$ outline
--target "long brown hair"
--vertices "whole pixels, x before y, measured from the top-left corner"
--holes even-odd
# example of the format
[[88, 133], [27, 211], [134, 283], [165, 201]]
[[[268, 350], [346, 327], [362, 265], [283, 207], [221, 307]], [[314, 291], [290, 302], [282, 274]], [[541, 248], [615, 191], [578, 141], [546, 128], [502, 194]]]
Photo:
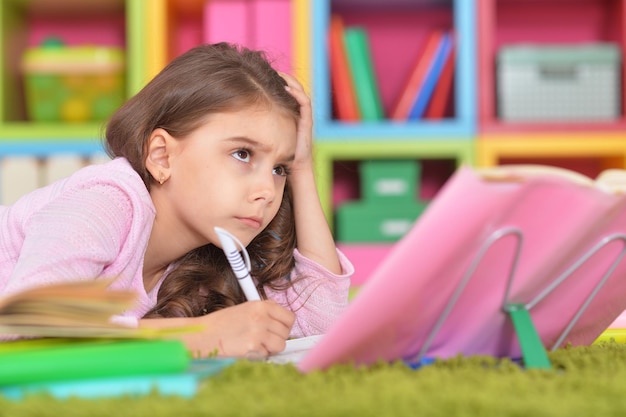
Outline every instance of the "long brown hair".
[[[126, 102], [111, 118], [107, 126], [105, 147], [110, 157], [125, 157], [150, 189], [153, 180], [145, 165], [147, 141], [153, 129], [162, 128], [181, 140], [202, 125], [209, 114], [237, 110], [256, 104], [276, 105], [288, 111], [297, 120], [299, 113], [299, 104], [285, 89], [286, 82], [272, 67], [264, 53], [225, 43], [196, 46], [173, 60], [137, 94]], [[157, 304], [145, 317], [168, 317], [197, 316], [245, 301], [234, 275], [221, 249], [210, 244], [191, 251], [174, 263], [159, 290]], [[252, 274], [259, 282], [259, 290], [264, 294], [263, 287], [282, 288], [289, 284], [286, 278], [294, 266], [293, 251], [296, 245], [294, 220], [290, 194], [286, 186], [278, 213], [269, 225], [248, 246], [252, 267]]]

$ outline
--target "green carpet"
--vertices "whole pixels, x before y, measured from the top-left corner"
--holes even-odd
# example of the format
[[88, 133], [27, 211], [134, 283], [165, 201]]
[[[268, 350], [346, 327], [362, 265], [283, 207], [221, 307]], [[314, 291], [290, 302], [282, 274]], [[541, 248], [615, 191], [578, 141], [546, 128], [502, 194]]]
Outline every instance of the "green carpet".
[[357, 368], [345, 365], [336, 366], [326, 371], [302, 375], [293, 366], [241, 361], [226, 369], [220, 374], [205, 381], [196, 397], [189, 399], [153, 395], [137, 398], [118, 398], [95, 400], [74, 399], [62, 401], [42, 395], [32, 396], [23, 401], [15, 402], [0, 398], [0, 416], [22, 417], [59, 416], [179, 416], [256, 416], [291, 417], [316, 415], [324, 416], [539, 416], [623, 416], [626, 412], [626, 343], [602, 342], [592, 346], [562, 349], [549, 354], [552, 365], [552, 370], [525, 370], [508, 360], [498, 360], [487, 357], [457, 357], [413, 370], [400, 363]]

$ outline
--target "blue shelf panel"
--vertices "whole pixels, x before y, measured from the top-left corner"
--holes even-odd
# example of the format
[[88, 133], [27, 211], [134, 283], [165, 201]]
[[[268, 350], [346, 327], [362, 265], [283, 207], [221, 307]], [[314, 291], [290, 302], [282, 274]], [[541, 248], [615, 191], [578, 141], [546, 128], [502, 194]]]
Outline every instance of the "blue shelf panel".
[[[331, 0], [316, 0], [311, 2], [312, 8], [312, 40], [311, 49], [313, 57], [313, 84], [312, 89], [316, 140], [340, 140], [389, 138], [403, 140], [414, 140], [426, 135], [430, 139], [435, 138], [464, 136], [472, 139], [477, 130], [476, 115], [476, 23], [475, 0], [454, 0], [449, 4], [452, 8], [454, 29], [457, 35], [457, 58], [455, 76], [455, 109], [453, 118], [436, 121], [414, 121], [406, 123], [393, 122], [386, 120], [379, 122], [356, 123], [350, 124], [339, 122], [332, 118], [332, 104], [327, 38], [331, 13]], [[381, 8], [392, 5], [377, 5]], [[423, 4], [415, 7], [425, 7]]]
[[4, 141], [0, 142], [0, 157], [15, 156], [31, 156], [40, 158], [44, 158], [54, 155], [72, 155], [93, 156], [105, 153], [101, 142], [85, 141], [58, 141], [39, 141], [17, 142]]
[[317, 121], [315, 135], [316, 141], [324, 142], [333, 140], [350, 141], [379, 140], [391, 139], [396, 140], [416, 140], [449, 139], [474, 139], [474, 129], [456, 118], [447, 120], [403, 123], [387, 120], [379, 122], [349, 123], [325, 120]]

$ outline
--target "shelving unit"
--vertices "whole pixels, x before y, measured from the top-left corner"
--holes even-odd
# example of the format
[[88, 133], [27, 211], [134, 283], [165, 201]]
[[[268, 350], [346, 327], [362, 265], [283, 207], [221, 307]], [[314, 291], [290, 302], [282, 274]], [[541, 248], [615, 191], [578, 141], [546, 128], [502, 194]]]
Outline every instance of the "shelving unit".
[[[497, 113], [496, 58], [499, 47], [521, 43], [552, 44], [564, 43], [611, 42], [620, 46], [622, 57], [626, 56], [626, 0], [291, 0], [291, 69], [311, 94], [314, 112], [315, 160], [319, 193], [329, 222], [334, 229], [336, 208], [345, 201], [359, 198], [359, 162], [372, 159], [415, 160], [424, 164], [429, 196], [433, 196], [455, 168], [462, 164], [489, 166], [505, 163], [550, 163], [577, 170], [592, 177], [605, 168], [626, 168], [626, 93], [626, 71], [621, 70], [621, 116], [609, 122], [579, 123], [511, 123], [500, 120]], [[19, 62], [24, 49], [48, 35], [63, 36], [69, 44], [89, 42], [121, 46], [126, 50], [126, 92], [129, 97], [137, 91], [175, 56], [203, 41], [205, 0], [5, 0], [0, 3], [0, 178], [3, 159], [18, 156], [44, 158], [58, 155], [75, 154], [82, 158], [101, 152], [101, 123], [35, 123], [26, 119]], [[340, 14], [347, 26], [364, 26], [370, 36], [374, 65], [385, 112], [389, 113], [427, 36], [435, 29], [453, 30], [456, 35], [456, 67], [453, 85], [453, 106], [444, 119], [401, 122], [386, 120], [362, 123], [347, 123], [334, 119], [327, 46], [327, 34], [332, 13]], [[358, 267], [356, 281], [364, 282], [368, 270], [386, 255], [392, 244], [376, 242], [353, 243], [337, 242]]]

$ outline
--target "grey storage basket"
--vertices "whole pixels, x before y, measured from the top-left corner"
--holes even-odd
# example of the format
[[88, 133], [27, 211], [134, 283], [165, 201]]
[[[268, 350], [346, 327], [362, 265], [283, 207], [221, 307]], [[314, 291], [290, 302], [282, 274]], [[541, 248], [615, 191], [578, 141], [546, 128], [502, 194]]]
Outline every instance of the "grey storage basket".
[[505, 121], [527, 121], [531, 122], [554, 121], [596, 121], [617, 119], [620, 114], [621, 82], [621, 51], [616, 45], [607, 43], [576, 45], [515, 45], [504, 47], [498, 52], [497, 67], [497, 89], [498, 117]]

